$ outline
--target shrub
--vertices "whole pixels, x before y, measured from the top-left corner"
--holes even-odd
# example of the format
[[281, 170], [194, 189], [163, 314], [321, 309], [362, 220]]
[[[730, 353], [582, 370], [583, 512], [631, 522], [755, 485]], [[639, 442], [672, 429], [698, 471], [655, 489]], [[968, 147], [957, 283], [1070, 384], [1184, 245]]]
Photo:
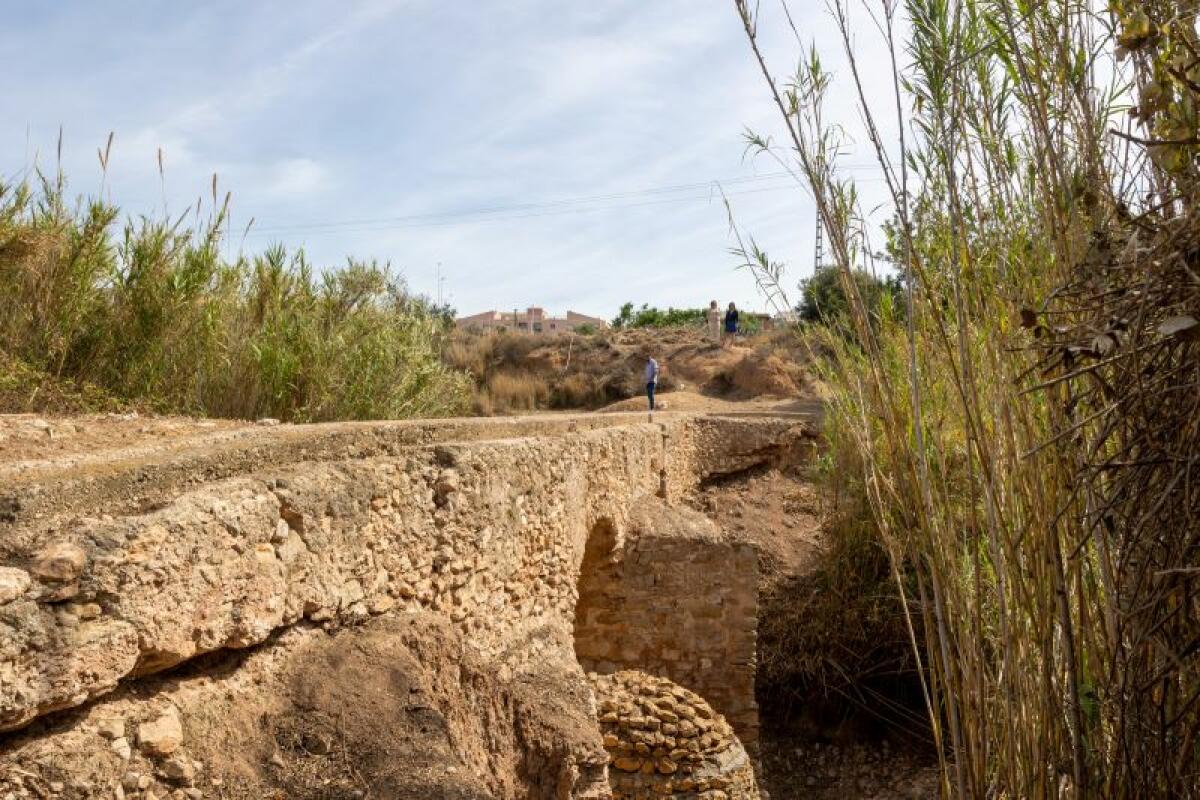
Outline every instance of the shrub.
[[472, 396], [472, 413], [477, 416], [493, 416], [496, 412], [495, 406], [490, 395], [485, 387], [475, 389]]
[[584, 408], [604, 402], [604, 393], [596, 378], [585, 373], [577, 372], [568, 375], [555, 382], [551, 388], [550, 397], [552, 406], [556, 408]]
[[525, 358], [542, 343], [541, 337], [519, 333], [502, 333], [493, 340], [493, 359], [497, 364], [515, 367], [521, 365]]
[[739, 323], [739, 333], [745, 336], [757, 336], [762, 332], [763, 326], [762, 320], [759, 316], [744, 313], [740, 316]]
[[116, 234], [117, 209], [97, 200], [68, 207], [62, 175], [51, 181], [43, 178], [36, 192], [27, 185], [0, 186], [0, 350], [55, 379], [92, 385], [113, 397], [164, 411], [251, 418], [269, 416], [296, 421], [403, 417], [458, 413], [467, 405], [469, 380], [441, 363], [437, 349], [447, 329], [446, 316], [409, 292], [385, 265], [359, 261], [317, 272], [301, 253], [289, 254], [281, 246], [232, 261], [222, 256], [228, 196], [207, 221], [194, 227], [146, 218], [127, 221]]
[[481, 334], [471, 334], [464, 336], [456, 336], [445, 344], [442, 351], [443, 360], [451, 367], [468, 373], [477, 378], [485, 376], [493, 353], [493, 337]]
[[[1197, 259], [1200, 248], [1195, 11], [1165, 0], [1116, 0], [1108, 5], [910, 0], [902, 22], [889, 2], [873, 19], [894, 72], [894, 95], [874, 104], [864, 92], [858, 97], [899, 221], [893, 232], [905, 280], [905, 315], [874, 301], [856, 276], [874, 260], [865, 241], [867, 214], [835, 163], [842, 143], [823, 113], [832, 82], [814, 49], [787, 83], [768, 81], [767, 91], [787, 130], [793, 165], [812, 188], [847, 303], [845, 328], [827, 336], [828, 423], [850, 444], [847, 471], [870, 513], [861, 517], [883, 551], [911, 642], [946, 797], [1194, 797], [1200, 725], [1200, 495], [1192, 489], [1200, 444], [1195, 387], [1200, 384]], [[761, 69], [755, 2], [735, 0]], [[856, 40], [847, 0], [830, 3], [848, 51]], [[880, 115], [900, 115], [901, 142], [876, 139]], [[748, 246], [738, 250], [752, 266], [771, 263]], [[752, 137], [751, 146], [782, 157], [763, 137]]]
[[118, 399], [94, 385], [67, 380], [54, 379], [45, 372], [34, 368], [0, 351], [0, 409], [8, 413], [34, 413], [79, 414], [113, 412], [122, 412], [128, 410], [129, 403]]
[[[795, 309], [802, 320], [830, 325], [849, 326], [850, 303], [843, 288], [843, 279], [837, 265], [827, 265], [818, 268], [811, 277], [804, 279], [800, 282], [801, 298]], [[851, 270], [855, 289], [869, 313], [876, 319], [884, 302], [889, 303], [892, 308], [899, 309], [903, 291], [903, 287], [898, 276], [889, 275], [881, 279], [862, 269]]]
[[632, 303], [625, 303], [612, 323], [614, 328], [620, 329], [641, 328], [662, 328], [701, 325], [705, 322], [705, 309], [700, 308], [684, 309], [669, 308], [664, 311], [646, 304], [635, 310]]

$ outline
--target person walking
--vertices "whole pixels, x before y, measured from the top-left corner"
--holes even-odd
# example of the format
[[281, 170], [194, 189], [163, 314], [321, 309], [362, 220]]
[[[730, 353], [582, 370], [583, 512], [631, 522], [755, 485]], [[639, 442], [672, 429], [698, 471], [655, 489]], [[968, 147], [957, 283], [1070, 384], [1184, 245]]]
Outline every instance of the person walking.
[[655, 391], [659, 375], [659, 367], [658, 363], [652, 356], [648, 356], [644, 371], [644, 375], [650, 412], [652, 413], [655, 408]]
[[734, 303], [730, 302], [726, 313], [724, 317], [725, 344], [731, 343], [738, 331], [738, 312]]
[[717, 300], [712, 300], [709, 307], [706, 312], [707, 330], [708, 337], [715, 343], [719, 343], [721, 338], [721, 314]]

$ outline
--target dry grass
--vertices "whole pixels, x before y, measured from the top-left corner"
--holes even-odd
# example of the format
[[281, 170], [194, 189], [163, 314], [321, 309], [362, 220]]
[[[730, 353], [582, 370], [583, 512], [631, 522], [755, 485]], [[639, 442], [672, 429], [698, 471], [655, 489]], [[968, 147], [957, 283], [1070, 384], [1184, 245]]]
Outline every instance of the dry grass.
[[447, 365], [471, 374], [476, 384], [473, 409], [476, 414], [485, 415], [550, 408], [593, 408], [630, 396], [638, 369], [631, 368], [601, 333], [552, 337], [534, 336], [523, 334], [457, 331], [443, 347], [442, 358]]
[[549, 387], [543, 379], [526, 372], [502, 372], [492, 375], [486, 386], [486, 395], [490, 402], [490, 407], [494, 412], [505, 413], [520, 411], [533, 411], [543, 406], [549, 400]]
[[813, 476], [823, 490], [821, 549], [814, 555], [811, 568], [773, 588], [760, 599], [759, 652], [756, 692], [769, 703], [797, 711], [821, 695], [841, 705], [858, 705], [876, 719], [903, 730], [906, 736], [924, 739], [929, 736], [909, 697], [895, 697], [895, 687], [903, 686], [910, 695], [916, 688], [916, 667], [901, 605], [895, 593], [886, 549], [880, 543], [865, 491], [856, 479], [857, 454], [836, 441], [836, 431], [829, 431], [832, 442], [819, 458]]
[[446, 342], [442, 350], [442, 358], [450, 367], [469, 373], [473, 376], [486, 376], [494, 349], [494, 338], [486, 336], [464, 336], [458, 335]]
[[128, 411], [132, 404], [114, 397], [104, 390], [91, 384], [53, 378], [44, 371], [32, 368], [23, 362], [0, 351], [0, 410], [7, 413], [79, 414]]
[[643, 394], [642, 372], [647, 355], [654, 354], [661, 366], [659, 389], [667, 393], [683, 386], [712, 394], [750, 398], [766, 395], [794, 396], [810, 387], [806, 351], [792, 331], [776, 331], [749, 338], [750, 350], [744, 347], [721, 349], [710, 343], [698, 327], [671, 327], [602, 332], [586, 335], [534, 336], [522, 334], [458, 331], [443, 345], [442, 358], [447, 365], [471, 373], [476, 383], [474, 411], [481, 414], [502, 413], [511, 408], [526, 408], [523, 401], [515, 407], [502, 398], [490, 398], [492, 378], [501, 374], [517, 374], [542, 381], [546, 389], [537, 393], [539, 407], [561, 409], [594, 409]]
[[554, 406], [562, 408], [585, 408], [598, 406], [606, 402], [607, 398], [602, 380], [592, 375], [581, 373], [574, 373], [566, 376], [554, 384], [551, 391], [551, 401]]

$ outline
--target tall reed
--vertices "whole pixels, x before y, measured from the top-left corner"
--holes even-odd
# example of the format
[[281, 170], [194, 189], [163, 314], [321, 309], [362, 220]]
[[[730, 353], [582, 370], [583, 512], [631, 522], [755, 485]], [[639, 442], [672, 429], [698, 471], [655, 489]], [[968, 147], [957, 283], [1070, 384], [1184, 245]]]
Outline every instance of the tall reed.
[[[1200, 304], [1195, 227], [1200, 59], [1194, 7], [1174, 2], [1120, 3], [1104, 10], [1071, 0], [869, 0], [863, 4], [893, 75], [889, 93], [878, 97], [860, 79], [858, 37], [847, 0], [830, 0], [850, 69], [837, 83], [854, 94], [893, 203], [885, 250], [905, 283], [903, 315], [866, 303], [854, 270], [876, 270], [872, 232], [851, 182], [840, 179], [837, 156], [846, 146], [825, 116], [824, 101], [834, 83], [814, 47], [787, 80], [773, 74], [759, 49], [757, 4], [734, 0], [750, 44], [789, 137], [784, 149], [753, 135], [750, 144], [789, 162], [813, 191], [848, 298], [851, 335], [829, 337], [830, 423], [851, 446], [909, 630], [943, 774], [943, 795], [966, 797], [1187, 797], [1200, 793], [1200, 492], [1190, 489], [1200, 457], [1192, 401], [1155, 408], [1149, 378], [1158, 390], [1180, 392], [1200, 386], [1194, 333]], [[746, 260], [762, 280], [778, 279], [766, 256], [753, 249]], [[878, 122], [896, 119], [899, 138], [885, 141]]]
[[157, 410], [245, 418], [268, 416], [297, 421], [404, 417], [459, 413], [469, 401], [469, 377], [443, 366], [437, 351], [448, 324], [426, 301], [411, 294], [386, 265], [350, 260], [345, 265], [317, 271], [301, 253], [289, 254], [279, 245], [253, 256], [226, 257], [228, 196], [218, 197], [215, 181], [208, 216], [185, 214], [174, 220], [142, 217], [118, 225], [118, 209], [100, 200], [68, 202], [64, 177], [59, 171], [52, 179], [39, 175], [37, 184], [0, 185], [0, 352], [53, 379], [99, 387], [115, 397]]

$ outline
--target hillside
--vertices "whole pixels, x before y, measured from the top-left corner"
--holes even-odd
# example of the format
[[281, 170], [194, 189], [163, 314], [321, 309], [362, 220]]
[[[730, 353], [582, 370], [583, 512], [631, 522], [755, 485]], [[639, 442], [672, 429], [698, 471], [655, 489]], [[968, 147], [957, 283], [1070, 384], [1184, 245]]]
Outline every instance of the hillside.
[[442, 352], [449, 366], [469, 372], [476, 381], [475, 412], [483, 415], [540, 409], [594, 409], [616, 405], [621, 410], [641, 409], [642, 371], [646, 358], [652, 355], [660, 364], [660, 394], [670, 409], [673, 394], [679, 395], [680, 406], [693, 403], [696, 396], [721, 400], [790, 399], [814, 395], [815, 387], [806, 366], [810, 357], [803, 341], [794, 331], [778, 331], [744, 339], [723, 347], [706, 339], [700, 329], [693, 327], [638, 329], [546, 338], [512, 335], [456, 334]]

